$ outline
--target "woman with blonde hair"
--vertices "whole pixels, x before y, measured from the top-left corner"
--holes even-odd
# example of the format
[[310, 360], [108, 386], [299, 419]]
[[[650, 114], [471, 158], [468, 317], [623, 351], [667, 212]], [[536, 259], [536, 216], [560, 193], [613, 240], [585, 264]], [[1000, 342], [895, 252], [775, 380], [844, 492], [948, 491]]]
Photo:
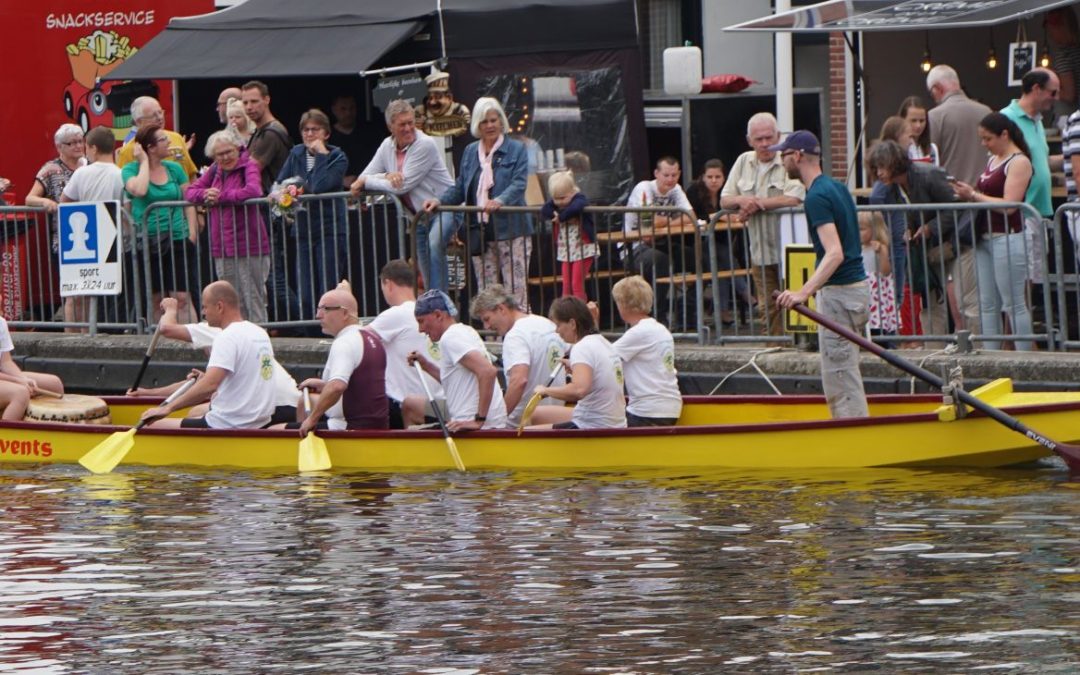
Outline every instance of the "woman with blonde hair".
[[[523, 311], [528, 311], [527, 272], [531, 254], [533, 226], [524, 213], [498, 214], [502, 206], [524, 206], [528, 166], [528, 154], [524, 144], [509, 137], [509, 123], [501, 104], [493, 98], [483, 97], [476, 101], [472, 111], [471, 132], [478, 139], [464, 149], [455, 183], [437, 199], [426, 200], [422, 208], [429, 213], [434, 212], [440, 204], [478, 206], [482, 211], [475, 217], [467, 218], [469, 247], [479, 288], [501, 282], [513, 293]], [[439, 216], [439, 224], [432, 227], [429, 239], [433, 260], [445, 259], [445, 247], [452, 235], [460, 229], [462, 221], [457, 214], [444, 213]]]

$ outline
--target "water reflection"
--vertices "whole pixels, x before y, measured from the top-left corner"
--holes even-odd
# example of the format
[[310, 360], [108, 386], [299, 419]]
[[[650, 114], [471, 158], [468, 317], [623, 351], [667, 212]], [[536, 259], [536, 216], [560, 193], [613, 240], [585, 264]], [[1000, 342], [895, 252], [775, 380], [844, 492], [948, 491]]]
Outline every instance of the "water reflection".
[[89, 477], [76, 467], [51, 466], [0, 470], [0, 565], [0, 668], [66, 672], [170, 672], [189, 668], [240, 673], [309, 669], [321, 672], [689, 672], [835, 669], [901, 671], [1003, 669], [1026, 671], [1075, 669], [1080, 609], [1080, 500], [1061, 472], [1043, 469], [958, 473], [894, 470], [797, 472], [642, 472], [574, 475], [514, 473], [380, 475], [329, 473], [299, 476], [249, 472], [126, 469], [114, 475]]

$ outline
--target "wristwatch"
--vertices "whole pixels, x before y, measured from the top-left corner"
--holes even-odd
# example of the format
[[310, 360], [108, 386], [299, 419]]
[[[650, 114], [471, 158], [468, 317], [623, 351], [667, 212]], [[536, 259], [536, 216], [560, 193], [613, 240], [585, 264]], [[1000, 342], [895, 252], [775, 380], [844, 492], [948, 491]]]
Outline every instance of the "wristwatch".
[[474, 416], [474, 421], [484, 423], [482, 422], [486, 422], [486, 416], [480, 415], [478, 414]]

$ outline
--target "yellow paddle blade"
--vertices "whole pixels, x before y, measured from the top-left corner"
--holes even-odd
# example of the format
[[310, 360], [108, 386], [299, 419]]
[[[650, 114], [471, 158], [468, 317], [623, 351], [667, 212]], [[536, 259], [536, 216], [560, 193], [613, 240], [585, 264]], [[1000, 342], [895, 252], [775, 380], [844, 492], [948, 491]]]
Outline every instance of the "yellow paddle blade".
[[528, 426], [534, 413], [542, 398], [539, 393], [534, 393], [529, 399], [523, 412], [518, 426], [517, 433], [520, 436], [526, 426]]
[[114, 433], [85, 454], [79, 459], [79, 463], [89, 470], [94, 473], [108, 473], [112, 471], [133, 447], [136, 430], [134, 427], [125, 431]]
[[310, 433], [299, 442], [298, 468], [301, 472], [329, 470], [332, 466], [325, 440], [312, 433]]
[[452, 437], [446, 434], [445, 439], [454, 464], [457, 470], [462, 472], [466, 471], [465, 466], [456, 447], [456, 445]]

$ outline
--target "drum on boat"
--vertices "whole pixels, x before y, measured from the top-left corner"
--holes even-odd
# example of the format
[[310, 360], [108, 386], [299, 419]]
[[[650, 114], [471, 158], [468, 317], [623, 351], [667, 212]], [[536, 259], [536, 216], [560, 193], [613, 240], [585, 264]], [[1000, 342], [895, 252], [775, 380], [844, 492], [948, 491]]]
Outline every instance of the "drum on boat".
[[42, 422], [57, 422], [104, 425], [112, 423], [108, 406], [103, 399], [92, 396], [76, 394], [66, 394], [61, 398], [39, 396], [30, 400], [24, 420]]

